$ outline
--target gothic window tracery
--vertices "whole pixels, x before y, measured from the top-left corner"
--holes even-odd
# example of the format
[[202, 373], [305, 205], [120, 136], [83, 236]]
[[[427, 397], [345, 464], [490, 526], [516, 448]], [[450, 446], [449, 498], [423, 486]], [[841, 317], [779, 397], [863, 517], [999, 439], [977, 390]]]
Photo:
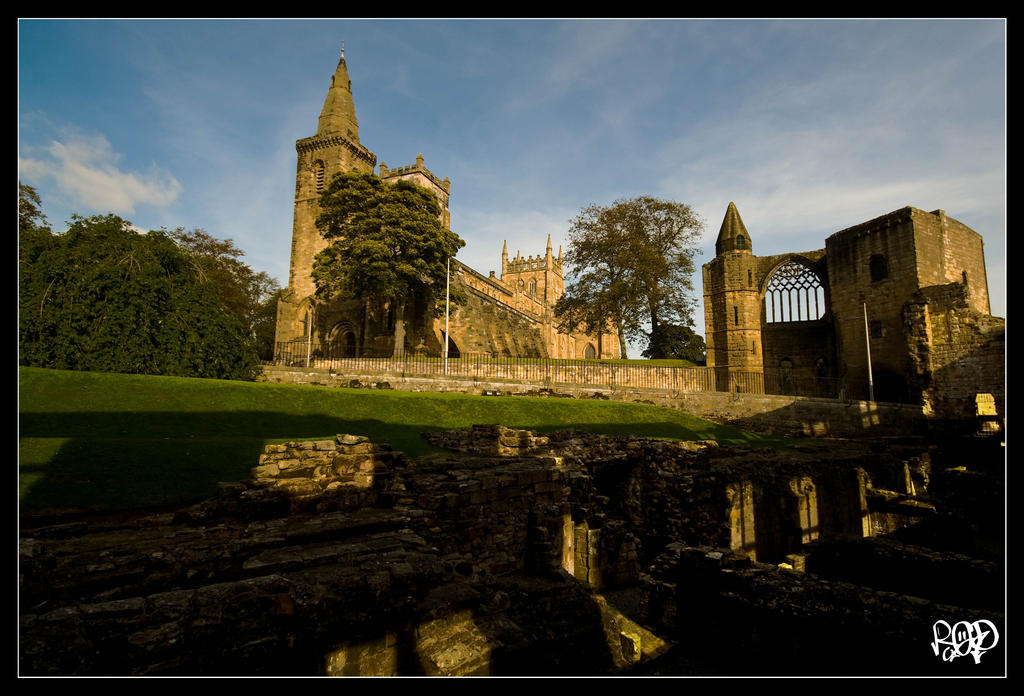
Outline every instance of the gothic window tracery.
[[806, 266], [790, 261], [779, 267], [772, 275], [767, 285], [765, 297], [765, 318], [768, 323], [779, 322], [808, 321], [820, 319], [825, 313], [824, 289], [818, 276]]

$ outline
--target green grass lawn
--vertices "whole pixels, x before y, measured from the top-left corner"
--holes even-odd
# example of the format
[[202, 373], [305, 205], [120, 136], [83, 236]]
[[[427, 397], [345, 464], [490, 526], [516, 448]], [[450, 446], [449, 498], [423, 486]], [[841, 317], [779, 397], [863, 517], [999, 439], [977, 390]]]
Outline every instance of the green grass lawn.
[[594, 432], [685, 440], [714, 439], [724, 444], [776, 446], [781, 441], [746, 433], [667, 408], [600, 401], [360, 390], [228, 381], [20, 368], [19, 396], [20, 426], [19, 497], [23, 511], [60, 508], [107, 510], [185, 504], [211, 496], [217, 482], [247, 479], [265, 444], [290, 440], [325, 438], [341, 433], [364, 435], [416, 457], [436, 451], [423, 440], [422, 432], [494, 423], [546, 432], [569, 427]]

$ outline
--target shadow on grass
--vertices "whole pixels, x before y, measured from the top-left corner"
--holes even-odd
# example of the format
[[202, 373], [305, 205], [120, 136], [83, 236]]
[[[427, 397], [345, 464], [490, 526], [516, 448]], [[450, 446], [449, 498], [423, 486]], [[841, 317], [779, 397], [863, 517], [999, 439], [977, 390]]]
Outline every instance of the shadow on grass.
[[[259, 411], [227, 411], [203, 413], [155, 412], [21, 414], [20, 426], [21, 448], [21, 504], [23, 511], [66, 508], [108, 510], [191, 504], [215, 494], [217, 482], [247, 480], [266, 443], [329, 437], [341, 433], [365, 436], [378, 443], [386, 443], [413, 458], [439, 451], [423, 440], [422, 433], [438, 429], [436, 424], [400, 424], [371, 419], [350, 419], [329, 415], [300, 415]], [[648, 423], [583, 423], [570, 426], [588, 432], [687, 440], [713, 438], [735, 444], [758, 444], [746, 434], [734, 429], [710, 424], [706, 431], [696, 432], [677, 423], [656, 422]], [[526, 424], [508, 423], [508, 427], [527, 427], [546, 432], [566, 428], [565, 424], [532, 423]]]

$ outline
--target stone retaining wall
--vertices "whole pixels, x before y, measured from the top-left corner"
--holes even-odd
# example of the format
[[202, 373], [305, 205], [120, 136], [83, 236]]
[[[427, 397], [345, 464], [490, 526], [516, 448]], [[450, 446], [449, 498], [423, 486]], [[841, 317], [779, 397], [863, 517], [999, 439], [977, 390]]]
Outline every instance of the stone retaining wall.
[[409, 391], [599, 399], [648, 404], [679, 409], [701, 418], [755, 432], [800, 437], [850, 437], [925, 433], [928, 423], [921, 406], [800, 397], [705, 391], [679, 391], [648, 389], [563, 386], [549, 387], [542, 383], [496, 381], [480, 381], [440, 377], [404, 377], [400, 374], [344, 374], [326, 369], [265, 366], [261, 380], [274, 383], [324, 386], [390, 389]]

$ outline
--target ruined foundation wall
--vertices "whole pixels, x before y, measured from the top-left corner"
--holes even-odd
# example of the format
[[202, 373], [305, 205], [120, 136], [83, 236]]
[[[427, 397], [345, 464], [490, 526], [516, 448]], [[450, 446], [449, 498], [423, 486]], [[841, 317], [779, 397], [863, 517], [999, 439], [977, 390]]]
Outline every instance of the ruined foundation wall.
[[970, 289], [960, 282], [921, 289], [905, 306], [904, 313], [912, 374], [912, 384], [920, 391], [926, 408], [940, 419], [968, 419], [980, 414], [976, 412], [976, 394], [992, 394], [996, 415], [1005, 418], [1005, 320], [978, 311], [970, 306]]
[[617, 388], [572, 386], [560, 384], [552, 386], [542, 380], [537, 382], [435, 377], [406, 377], [399, 373], [375, 374], [346, 373], [327, 369], [265, 366], [261, 380], [268, 382], [336, 387], [383, 385], [387, 388], [404, 391], [465, 393], [470, 394], [494, 393], [506, 396], [556, 396], [569, 398], [614, 400], [676, 408], [701, 418], [755, 432], [788, 436], [847, 437], [894, 434], [924, 433], [928, 426], [921, 406], [856, 401], [846, 402], [828, 399], [707, 391], [687, 391], [631, 388], [627, 386]]

